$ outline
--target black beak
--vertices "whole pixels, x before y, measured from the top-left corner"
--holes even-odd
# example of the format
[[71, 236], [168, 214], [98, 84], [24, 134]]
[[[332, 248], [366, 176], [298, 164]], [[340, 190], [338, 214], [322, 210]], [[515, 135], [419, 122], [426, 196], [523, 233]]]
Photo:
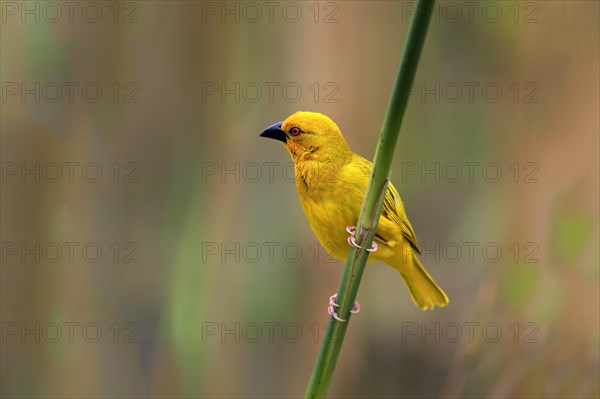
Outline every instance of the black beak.
[[260, 135], [260, 137], [264, 137], [273, 139], [281, 141], [285, 143], [287, 143], [288, 139], [288, 137], [284, 131], [281, 128], [283, 122], [278, 122], [274, 124], [265, 129]]

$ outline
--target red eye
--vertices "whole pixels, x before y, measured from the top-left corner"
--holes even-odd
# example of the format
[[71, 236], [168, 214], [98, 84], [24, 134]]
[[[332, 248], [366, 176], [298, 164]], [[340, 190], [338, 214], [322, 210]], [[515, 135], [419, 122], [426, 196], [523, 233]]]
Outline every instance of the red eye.
[[292, 127], [290, 130], [290, 134], [293, 136], [298, 136], [301, 132], [300, 128], [296, 127]]

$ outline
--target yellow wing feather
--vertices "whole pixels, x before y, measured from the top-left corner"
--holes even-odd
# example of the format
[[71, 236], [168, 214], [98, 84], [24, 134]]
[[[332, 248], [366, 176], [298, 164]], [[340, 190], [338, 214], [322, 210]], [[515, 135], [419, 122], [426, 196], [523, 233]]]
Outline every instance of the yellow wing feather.
[[[404, 237], [410, 244], [413, 249], [419, 254], [421, 253], [414, 230], [407, 217], [399, 194], [391, 182], [390, 182], [385, 196], [381, 216], [390, 221], [400, 228]], [[362, 171], [364, 176], [369, 176], [372, 168], [372, 163], [359, 155], [355, 155], [353, 166], [359, 166]]]
[[400, 227], [403, 235], [417, 253], [421, 255], [421, 253], [414, 230], [407, 217], [399, 195], [392, 183], [388, 183], [388, 189], [385, 197], [382, 211], [382, 215]]

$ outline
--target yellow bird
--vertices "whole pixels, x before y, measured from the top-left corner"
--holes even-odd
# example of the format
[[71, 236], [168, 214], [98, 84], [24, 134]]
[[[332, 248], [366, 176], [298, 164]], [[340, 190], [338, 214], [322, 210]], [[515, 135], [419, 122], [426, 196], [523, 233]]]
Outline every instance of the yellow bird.
[[[346, 259], [351, 245], [357, 245], [353, 234], [356, 226], [372, 167], [372, 163], [352, 151], [337, 125], [328, 117], [320, 113], [299, 111], [293, 114], [284, 121], [273, 124], [263, 131], [260, 136], [282, 141], [295, 164], [295, 181], [301, 204], [311, 228], [324, 248], [335, 258]], [[414, 231], [407, 217], [398, 192], [390, 182], [386, 193], [382, 210], [369, 260], [382, 260], [401, 274], [416, 305], [424, 310], [431, 309], [436, 305], [442, 307], [448, 304], [448, 297], [427, 272], [415, 254], [420, 252]], [[334, 295], [330, 300], [330, 314], [339, 319], [332, 306], [337, 306]]]

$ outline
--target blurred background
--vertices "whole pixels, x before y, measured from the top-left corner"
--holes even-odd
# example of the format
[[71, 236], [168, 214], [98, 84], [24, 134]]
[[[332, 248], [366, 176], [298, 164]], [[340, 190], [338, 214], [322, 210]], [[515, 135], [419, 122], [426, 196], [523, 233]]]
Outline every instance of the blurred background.
[[[372, 159], [413, 5], [402, 1], [303, 2], [174, 1], [74, 2], [2, 1], [1, 6], [1, 318], [2, 326], [0, 391], [3, 397], [302, 397], [327, 323], [327, 297], [336, 291], [345, 263], [331, 259], [310, 230], [297, 197], [290, 157], [280, 143], [258, 137], [262, 129], [298, 110], [322, 111], [338, 123], [354, 152]], [[395, 155], [392, 180], [400, 192], [423, 251], [422, 262], [451, 299], [447, 308], [424, 312], [414, 306], [399, 274], [377, 262], [366, 270], [358, 297], [364, 310], [352, 319], [329, 391], [330, 397], [599, 397], [599, 2], [586, 1], [440, 1], [435, 9]]]

